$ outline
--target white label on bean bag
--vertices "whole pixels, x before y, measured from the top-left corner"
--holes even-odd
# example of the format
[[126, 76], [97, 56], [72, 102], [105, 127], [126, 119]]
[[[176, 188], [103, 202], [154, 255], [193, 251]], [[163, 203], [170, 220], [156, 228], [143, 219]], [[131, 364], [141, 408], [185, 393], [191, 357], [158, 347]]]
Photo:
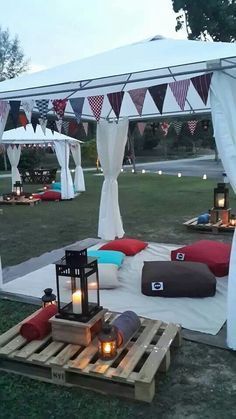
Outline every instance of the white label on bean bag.
[[152, 291], [157, 291], [157, 292], [162, 290], [164, 289], [163, 282], [152, 282]]
[[177, 253], [176, 258], [176, 260], [183, 261], [185, 258], [185, 254], [183, 253]]

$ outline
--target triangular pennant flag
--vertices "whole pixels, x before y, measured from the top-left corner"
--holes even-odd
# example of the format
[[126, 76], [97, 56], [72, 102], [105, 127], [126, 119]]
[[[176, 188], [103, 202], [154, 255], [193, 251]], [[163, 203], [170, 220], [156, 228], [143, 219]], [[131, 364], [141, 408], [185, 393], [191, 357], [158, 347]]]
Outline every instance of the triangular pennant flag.
[[160, 122], [160, 126], [164, 134], [164, 136], [167, 136], [170, 124], [166, 122], [162, 122], [161, 124]]
[[0, 101], [0, 138], [2, 138], [2, 135], [4, 131], [8, 117], [10, 106], [8, 102], [4, 101]]
[[136, 127], [136, 122], [129, 122], [129, 130], [130, 136], [132, 136]]
[[138, 122], [137, 125], [139, 131], [141, 136], [143, 135], [146, 125], [146, 123], [142, 122]]
[[214, 73], [208, 73], [200, 76], [198, 76], [191, 78], [192, 83], [194, 87], [198, 93], [205, 105], [206, 105], [208, 99], [208, 95], [211, 81], [212, 75]]
[[195, 120], [191, 120], [187, 122], [189, 130], [191, 134], [192, 135], [193, 135], [196, 129], [197, 123], [199, 121]]
[[69, 99], [54, 99], [56, 100], [52, 100], [53, 108], [55, 112], [59, 119], [63, 118], [64, 116], [65, 110], [68, 100]]
[[38, 123], [38, 119], [34, 117], [32, 117], [31, 120], [31, 122], [34, 132], [36, 132], [36, 130]]
[[57, 131], [56, 127], [55, 120], [48, 120], [47, 122], [47, 126], [50, 130], [51, 128], [51, 130], [53, 134], [56, 129]]
[[173, 124], [175, 130], [177, 134], [178, 136], [180, 132], [182, 127], [182, 122], [180, 121], [174, 121]]
[[69, 124], [69, 134], [72, 136], [76, 135], [77, 132], [79, 127], [78, 126], [77, 122], [75, 121], [71, 121]]
[[171, 90], [176, 100], [182, 111], [184, 110], [185, 104], [186, 99], [190, 83], [190, 80], [188, 79], [186, 80], [181, 80], [170, 83], [169, 84]]
[[85, 98], [83, 97], [79, 97], [81, 98], [76, 98], [70, 99], [70, 104], [72, 108], [76, 118], [77, 122], [79, 123], [81, 119], [83, 107]]
[[49, 101], [50, 100], [44, 99], [40, 100], [36, 100], [35, 102], [40, 114], [40, 118], [45, 119], [46, 119], [48, 111]]
[[20, 114], [19, 117], [20, 122], [23, 127], [24, 125], [25, 130], [28, 123], [28, 120], [26, 116], [24, 115], [26, 114]]
[[101, 113], [104, 99], [104, 95], [101, 95], [97, 96], [92, 96], [88, 97], [88, 100], [90, 107], [97, 122], [100, 120]]
[[111, 105], [112, 108], [117, 118], [119, 118], [120, 112], [121, 107], [124, 95], [124, 91], [120, 91], [122, 92], [116, 92], [107, 94], [107, 96]]
[[63, 121], [62, 123], [62, 127], [65, 134], [68, 135], [69, 127], [69, 121]]
[[152, 98], [160, 113], [162, 114], [163, 107], [166, 93], [167, 88], [168, 84], [163, 84], [154, 86], [148, 88], [150, 95], [151, 93]]
[[10, 112], [13, 123], [15, 128], [17, 128], [18, 123], [19, 113], [21, 101], [9, 101], [10, 107]]
[[144, 101], [147, 89], [148, 88], [139, 88], [141, 89], [136, 89], [128, 91], [133, 102], [140, 116], [141, 116], [142, 112], [143, 106]]
[[59, 121], [55, 121], [58, 132], [61, 133], [62, 127], [62, 123], [63, 123], [62, 119], [57, 120]]
[[47, 123], [47, 119], [39, 118], [39, 122], [41, 127], [44, 134], [45, 136], [46, 134], [46, 129]]
[[29, 122], [31, 122], [32, 110], [33, 112], [34, 104], [34, 100], [32, 99], [28, 99], [30, 100], [22, 100], [21, 102], [21, 106], [23, 109]]
[[88, 122], [84, 122], [83, 125], [83, 126], [86, 136], [88, 135]]

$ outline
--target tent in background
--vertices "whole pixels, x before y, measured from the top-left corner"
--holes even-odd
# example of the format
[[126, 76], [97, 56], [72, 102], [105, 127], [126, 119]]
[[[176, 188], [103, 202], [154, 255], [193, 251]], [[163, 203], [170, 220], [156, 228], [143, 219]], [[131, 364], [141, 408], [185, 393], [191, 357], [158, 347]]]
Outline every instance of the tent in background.
[[[128, 119], [125, 128], [122, 122], [126, 117], [130, 120], [171, 116], [192, 115], [211, 111], [216, 142], [225, 170], [236, 193], [236, 122], [235, 118], [236, 102], [236, 43], [219, 43], [197, 41], [164, 39], [157, 36], [150, 40], [122, 47], [55, 68], [0, 83], [0, 100], [51, 99], [69, 99], [65, 110], [70, 115], [77, 104], [76, 117], [88, 119], [101, 120], [103, 137], [98, 127], [98, 148], [100, 160], [105, 159], [105, 178], [103, 190], [108, 191], [102, 195], [100, 208], [105, 209], [99, 213], [103, 218], [102, 225], [113, 222], [112, 235], [123, 235], [118, 202], [118, 195], [116, 175], [118, 171], [118, 163], [124, 146], [117, 148], [115, 142], [109, 142], [110, 135], [109, 120], [113, 123], [113, 134], [118, 138], [127, 133]], [[236, 232], [234, 233], [229, 277], [227, 330], [229, 347], [236, 349]], [[99, 229], [100, 236], [107, 238], [107, 229]], [[210, 88], [210, 94], [208, 99], [208, 88]], [[116, 122], [121, 118], [121, 124]], [[120, 138], [123, 145], [125, 140]]]
[[[81, 165], [81, 158], [80, 141], [68, 136], [55, 132], [53, 134], [51, 130], [46, 128], [45, 135], [39, 125], [38, 125], [34, 133], [33, 127], [28, 123], [25, 130], [22, 126], [16, 129], [12, 129], [4, 132], [1, 141], [1, 143], [5, 144], [7, 148], [7, 152], [12, 169], [12, 186], [17, 180], [21, 180], [17, 167], [20, 160], [21, 149], [24, 144], [46, 145], [50, 144], [54, 147], [61, 169], [61, 187], [62, 199], [70, 199], [74, 197], [74, 188], [76, 192], [85, 190], [83, 171]], [[75, 172], [74, 187], [73, 184], [71, 174], [69, 168], [69, 159], [70, 149], [71, 151], [76, 165]]]

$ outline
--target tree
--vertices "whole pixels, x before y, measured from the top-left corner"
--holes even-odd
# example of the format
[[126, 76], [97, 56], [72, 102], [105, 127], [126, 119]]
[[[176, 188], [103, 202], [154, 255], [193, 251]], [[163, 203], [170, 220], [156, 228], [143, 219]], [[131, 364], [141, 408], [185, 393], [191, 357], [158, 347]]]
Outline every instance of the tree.
[[210, 38], [214, 41], [233, 42], [236, 40], [236, 0], [172, 0], [173, 10], [177, 13], [181, 12], [176, 19], [177, 23], [176, 28], [176, 32], [186, 26], [187, 33], [189, 39], [198, 39], [202, 38], [206, 40]]
[[16, 35], [12, 40], [10, 37], [9, 30], [3, 30], [0, 26], [0, 81], [13, 78], [17, 76], [23, 72], [27, 70], [28, 62], [24, 58], [24, 54], [20, 46], [19, 40]]

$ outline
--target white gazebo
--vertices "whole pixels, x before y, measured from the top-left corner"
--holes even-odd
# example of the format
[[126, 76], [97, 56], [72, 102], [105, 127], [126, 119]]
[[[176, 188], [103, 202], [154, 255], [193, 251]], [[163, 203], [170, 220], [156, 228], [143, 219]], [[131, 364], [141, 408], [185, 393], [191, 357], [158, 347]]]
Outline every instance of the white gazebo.
[[[69, 115], [73, 112], [87, 120], [99, 120], [97, 132], [98, 155], [102, 165], [105, 178], [102, 191], [99, 220], [99, 237], [110, 239], [124, 235], [118, 202], [118, 190], [117, 179], [121, 166], [128, 128], [128, 121], [145, 119], [187, 115], [206, 114], [211, 112], [216, 142], [226, 173], [235, 192], [236, 188], [236, 121], [235, 117], [236, 103], [236, 43], [220, 43], [167, 39], [157, 36], [152, 39], [119, 48], [41, 72], [23, 76], [0, 84], [0, 101], [17, 100], [39, 100], [68, 99], [66, 111]], [[236, 350], [236, 233], [234, 234], [229, 276], [228, 297], [228, 345]], [[1, 101], [0, 112], [3, 126], [7, 111], [7, 104]]]
[[[80, 141], [68, 136], [56, 132], [52, 133], [50, 129], [46, 129], [44, 133], [38, 124], [34, 132], [32, 125], [28, 124], [24, 130], [24, 126], [16, 129], [12, 129], [4, 132], [1, 141], [1, 143], [5, 144], [7, 150], [7, 154], [11, 165], [12, 175], [12, 187], [16, 181], [20, 181], [21, 179], [19, 171], [17, 167], [20, 160], [21, 150], [23, 145], [46, 145], [44, 146], [52, 145], [55, 151], [61, 170], [61, 189], [62, 199], [69, 199], [74, 198], [74, 190], [80, 192], [85, 190], [83, 171], [81, 165], [81, 156]], [[73, 184], [72, 177], [69, 168], [69, 159], [70, 151], [71, 151], [75, 164], [75, 168], [74, 187]]]

